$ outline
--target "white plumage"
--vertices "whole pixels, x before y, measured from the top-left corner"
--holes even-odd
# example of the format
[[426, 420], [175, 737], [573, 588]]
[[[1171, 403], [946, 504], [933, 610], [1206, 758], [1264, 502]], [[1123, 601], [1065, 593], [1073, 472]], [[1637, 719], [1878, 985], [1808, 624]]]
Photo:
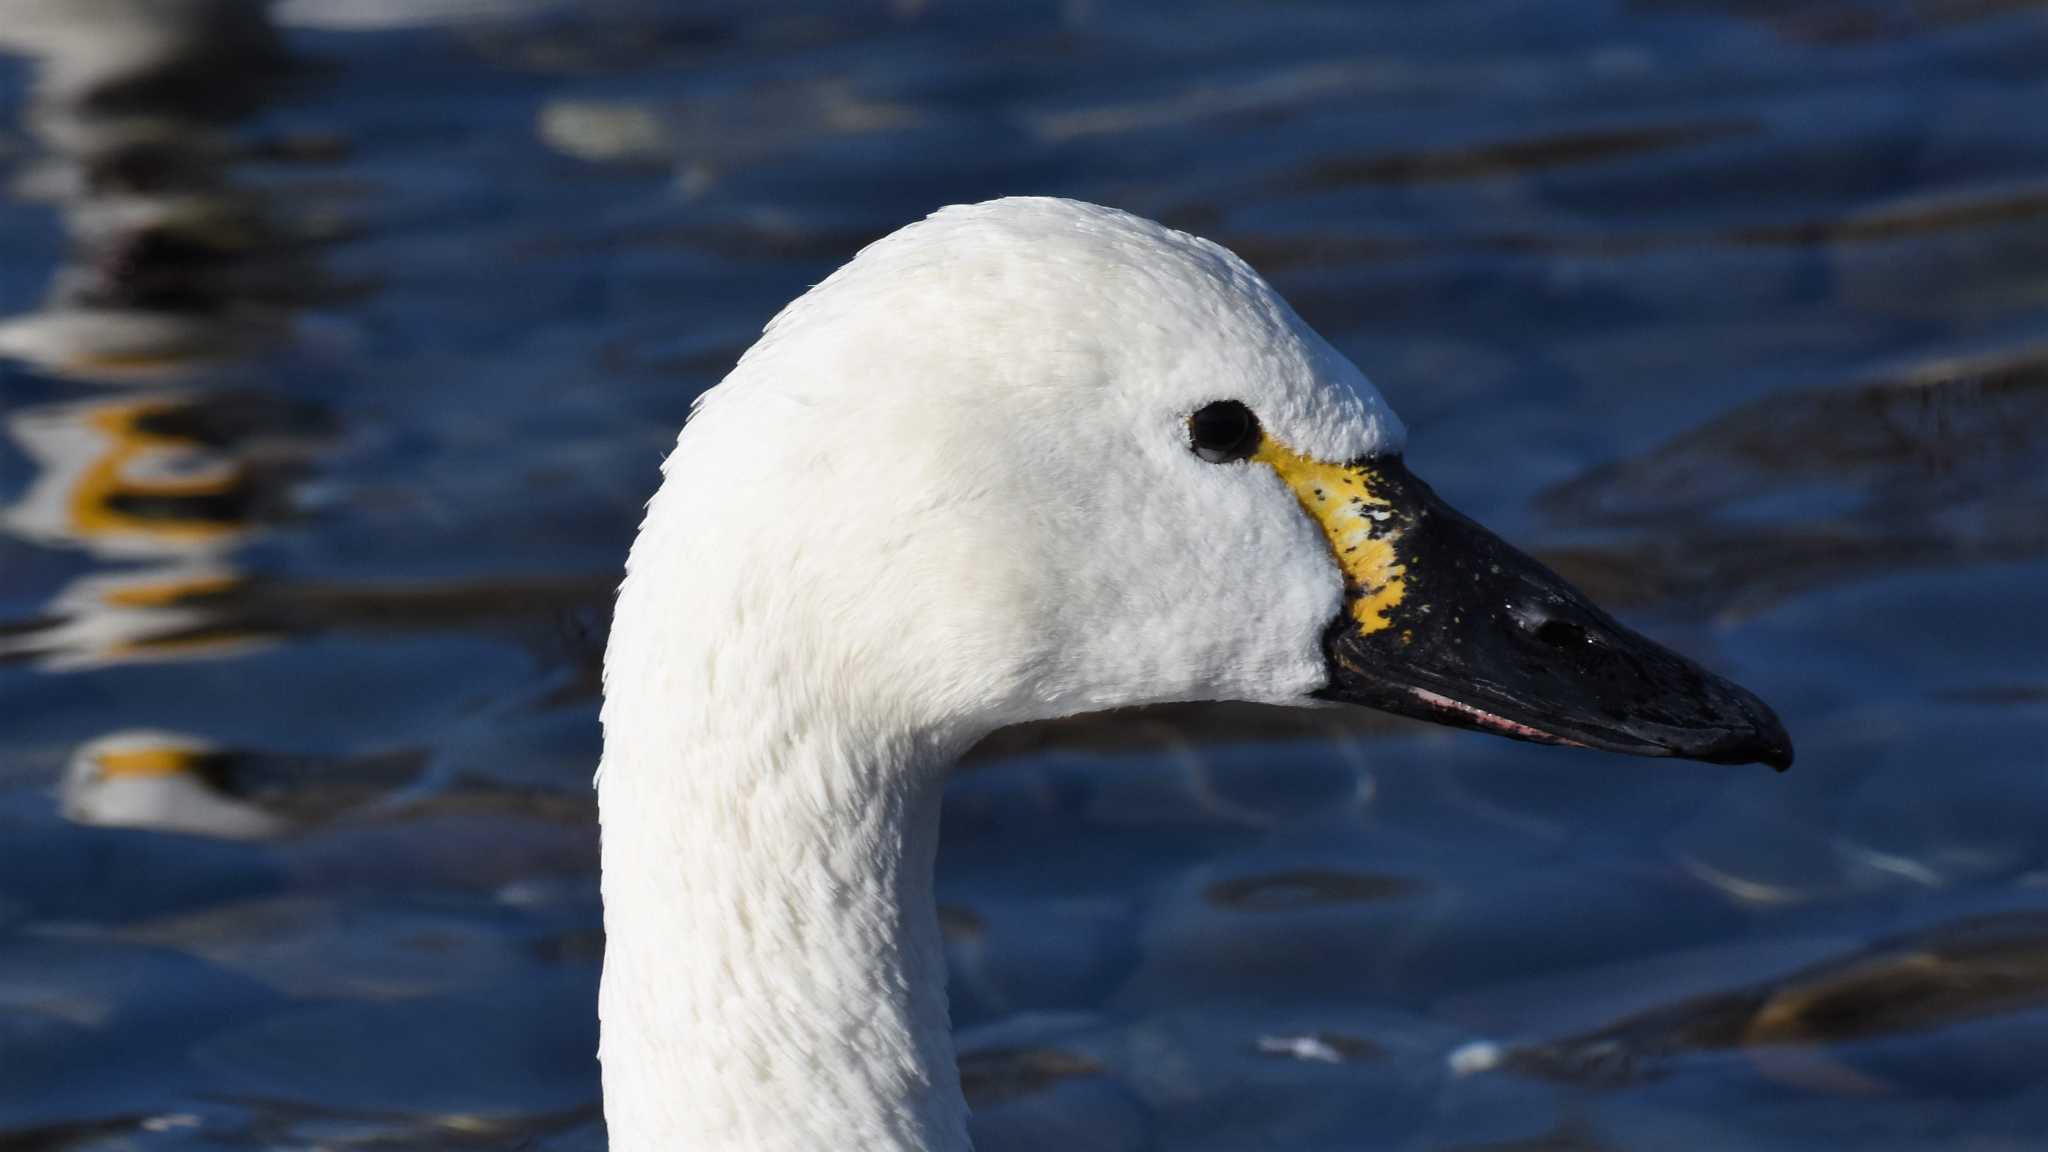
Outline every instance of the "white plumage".
[[1016, 722], [1157, 701], [1231, 699], [1300, 704], [1325, 681], [1321, 634], [1340, 609], [1342, 582], [1326, 541], [1271, 469], [1207, 464], [1187, 450], [1187, 414], [1212, 400], [1239, 399], [1295, 450], [1333, 461], [1399, 450], [1404, 430], [1373, 387], [1242, 262], [1218, 246], [1109, 209], [1054, 199], [1012, 199], [948, 209], [879, 241], [779, 315], [725, 381], [703, 396], [669, 460], [629, 560], [608, 648], [600, 797], [608, 950], [601, 1001], [604, 1089], [614, 1149], [962, 1149], [968, 1145], [946, 1014], [943, 961], [931, 890], [941, 783], [953, 758], [985, 733]]

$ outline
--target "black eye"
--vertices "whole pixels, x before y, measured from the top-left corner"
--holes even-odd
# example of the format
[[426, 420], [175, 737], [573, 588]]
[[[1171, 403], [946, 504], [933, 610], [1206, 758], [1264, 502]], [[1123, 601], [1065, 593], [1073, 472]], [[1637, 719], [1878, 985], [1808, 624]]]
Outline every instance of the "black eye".
[[1213, 463], [1226, 463], [1246, 459], [1256, 451], [1261, 441], [1261, 432], [1255, 415], [1242, 403], [1226, 400], [1208, 404], [1191, 414], [1187, 422], [1191, 448], [1202, 460]]

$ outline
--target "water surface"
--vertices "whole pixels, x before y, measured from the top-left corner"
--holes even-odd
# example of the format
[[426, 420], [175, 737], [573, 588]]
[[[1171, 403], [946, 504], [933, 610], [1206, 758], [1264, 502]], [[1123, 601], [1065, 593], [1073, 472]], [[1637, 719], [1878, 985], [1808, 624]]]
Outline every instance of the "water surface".
[[1242, 253], [1375, 379], [1411, 425], [1417, 472], [1627, 616], [1771, 698], [1800, 742], [1794, 773], [1622, 760], [1372, 719], [1184, 709], [999, 739], [950, 791], [940, 873], [964, 1066], [981, 1148], [2027, 1149], [2048, 1123], [2048, 281], [2048, 9], [2023, 1], [1374, 4], [557, 4], [539, 0], [13, 0], [0, 24], [0, 1149], [600, 1148], [592, 1002], [601, 954], [592, 796], [597, 668], [611, 585], [674, 429], [776, 308], [875, 237], [944, 203], [1026, 191], [1099, 199], [1209, 235]]

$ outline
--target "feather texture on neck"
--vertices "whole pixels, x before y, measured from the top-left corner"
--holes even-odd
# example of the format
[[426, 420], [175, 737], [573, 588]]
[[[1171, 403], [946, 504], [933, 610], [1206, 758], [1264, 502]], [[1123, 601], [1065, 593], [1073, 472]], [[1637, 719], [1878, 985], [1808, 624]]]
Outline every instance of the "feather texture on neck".
[[[670, 713], [635, 730], [664, 733], [657, 741], [609, 742], [601, 781], [607, 952], [600, 1006], [606, 1105], [612, 1148], [621, 1152], [680, 1149], [791, 1152], [849, 1148], [950, 1152], [967, 1147], [965, 1116], [948, 1028], [944, 960], [931, 889], [942, 778], [952, 750], [906, 736], [872, 737], [844, 719], [810, 710], [801, 723], [740, 698], [697, 715]], [[606, 718], [615, 731], [634, 702], [608, 704]]]

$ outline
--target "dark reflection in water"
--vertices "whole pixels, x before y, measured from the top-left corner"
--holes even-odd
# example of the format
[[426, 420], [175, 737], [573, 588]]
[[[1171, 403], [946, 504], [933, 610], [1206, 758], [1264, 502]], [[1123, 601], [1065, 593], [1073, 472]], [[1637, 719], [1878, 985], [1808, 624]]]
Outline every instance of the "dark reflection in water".
[[1691, 9], [1703, 12], [1724, 12], [1760, 22], [1788, 39], [1805, 42], [1839, 44], [1906, 37], [1991, 19], [2040, 5], [2040, 0], [1915, 0], [1899, 4], [1844, 3], [1839, 0], [1797, 0], [1777, 4], [1767, 0], [1737, 0], [1707, 3], [1694, 0], [1634, 0], [1643, 8]]
[[[153, 1118], [137, 1115], [108, 1117], [84, 1122], [55, 1124], [11, 1131], [0, 1137], [0, 1148], [10, 1152], [65, 1152], [146, 1131]], [[165, 1126], [158, 1120], [159, 1129]]]
[[272, 837], [307, 823], [332, 818], [413, 782], [424, 763], [417, 753], [399, 753], [338, 763], [263, 755], [221, 748], [204, 741], [161, 732], [122, 732], [99, 739], [75, 751], [62, 783], [62, 804], [66, 818], [85, 824], [150, 828], [230, 838]]
[[988, 1049], [963, 1053], [959, 1061], [962, 1085], [971, 1106], [982, 1107], [1042, 1091], [1050, 1085], [1070, 1078], [1100, 1075], [1104, 1069], [1098, 1061], [1084, 1055], [1049, 1049]]
[[2030, 559], [2048, 551], [2048, 406], [2048, 354], [2029, 348], [1996, 359], [1925, 366], [1898, 377], [1842, 389], [1768, 396], [1635, 458], [1608, 464], [1546, 493], [1539, 505], [1557, 524], [1613, 525], [1633, 532], [1619, 546], [1556, 550], [1547, 556], [1554, 565], [1613, 604], [1689, 600], [1709, 609], [1754, 611], [1811, 587], [1873, 572]]
[[[197, 652], [234, 652], [252, 644], [334, 630], [377, 632], [441, 631], [496, 628], [523, 634], [544, 649], [585, 661], [562, 691], [575, 697], [595, 694], [598, 651], [590, 650], [588, 629], [612, 583], [605, 579], [382, 587], [288, 584], [208, 569], [199, 577], [182, 570], [175, 580], [95, 580], [92, 598], [72, 596], [51, 619], [18, 624], [11, 639], [0, 638], [0, 658], [13, 653], [56, 656], [59, 664], [73, 664], [97, 657], [112, 660], [182, 658]], [[97, 642], [104, 646], [87, 653], [65, 648], [66, 639], [80, 645]]]
[[420, 819], [466, 814], [538, 820], [580, 826], [594, 817], [594, 800], [585, 793], [558, 794], [479, 781], [455, 781], [427, 787], [425, 754], [408, 749], [337, 760], [222, 748], [202, 740], [169, 732], [135, 731], [110, 734], [77, 749], [67, 767], [60, 791], [64, 817], [82, 824], [140, 828], [231, 839], [259, 839], [304, 832], [335, 820]]
[[0, 25], [0, 572], [0, 1148], [600, 1148], [592, 1007], [602, 947], [591, 792], [600, 650], [620, 561], [676, 427], [777, 308], [871, 239], [946, 202], [1033, 191], [1105, 200], [1203, 232], [1243, 252], [1379, 383], [1411, 424], [1417, 472], [1629, 616], [1763, 691], [1799, 736], [1802, 764], [1784, 779], [1527, 747], [1355, 712], [1171, 705], [997, 732], [948, 792], [938, 890], [978, 1148], [2031, 1148], [2045, 1129], [2040, 917], [2048, 907], [2048, 353], [2048, 5], [2000, 0], [1369, 5], [648, 5], [635, 0], [18, 0]]
[[1298, 870], [1236, 877], [1210, 885], [1205, 897], [1217, 905], [1257, 910], [1337, 905], [1393, 899], [1412, 893], [1418, 887], [1414, 881], [1400, 877], [1313, 870]]
[[[1460, 1056], [1468, 1069], [1498, 1065], [1526, 1074], [1587, 1084], [1618, 1085], [1643, 1076], [1672, 1074], [1675, 1062], [1687, 1053], [1728, 1049], [1751, 1050], [1764, 1074], [1822, 1091], [1865, 1094], [1889, 1090], [1881, 1080], [1833, 1058], [1800, 1055], [1794, 1050], [1863, 1043], [1903, 1034], [1928, 1032], [1998, 1016], [2025, 1013], [2048, 1005], [2048, 918], [2029, 912], [1958, 923], [1879, 943], [1869, 949], [1750, 988], [1693, 999], [1636, 1015], [1582, 1036], [1510, 1049], [1497, 1056], [1478, 1048]], [[2024, 1067], [2008, 1069], [2022, 1084], [2032, 1078]], [[1978, 1088], [1997, 1088], [1997, 1081], [1979, 1076]]]
[[438, 1116], [329, 1112], [293, 1104], [250, 1101], [246, 1126], [237, 1141], [251, 1148], [290, 1146], [312, 1143], [322, 1147], [371, 1150], [408, 1150], [533, 1147], [556, 1135], [590, 1125], [598, 1119], [597, 1108], [583, 1107], [553, 1113], [496, 1115], [452, 1114]]
[[1774, 396], [1732, 412], [1641, 457], [1603, 466], [1545, 496], [1546, 510], [1561, 520], [1631, 522], [1743, 512], [1746, 503], [1778, 497], [1789, 483], [1836, 485], [1864, 505], [1921, 514], [1964, 501], [2036, 504], [2045, 496], [2038, 462], [2048, 439], [2048, 350], [2030, 348], [1995, 360], [1929, 365], [1899, 377], [1845, 389]]
[[150, 5], [122, 0], [22, 0], [0, 33], [0, 42], [37, 60], [32, 95], [23, 120], [44, 148], [34, 166], [17, 178], [23, 191], [61, 203], [70, 247], [42, 308], [0, 324], [0, 350], [51, 371], [93, 379], [147, 379], [177, 376], [289, 335], [294, 307], [327, 296], [305, 250], [324, 230], [321, 220], [278, 209], [269, 193], [238, 179], [233, 166], [242, 159], [328, 159], [333, 149], [326, 141], [238, 141], [226, 131], [284, 93], [297, 69], [260, 3], [217, 0]]
[[56, 1152], [172, 1141], [187, 1137], [213, 1119], [218, 1126], [213, 1136], [225, 1147], [250, 1149], [309, 1146], [377, 1152], [426, 1152], [433, 1149], [467, 1149], [535, 1147], [542, 1141], [599, 1120], [597, 1109], [588, 1107], [555, 1114], [486, 1116], [463, 1114], [431, 1116], [328, 1112], [292, 1104], [250, 1101], [240, 1105], [232, 1122], [198, 1115], [128, 1116], [75, 1124], [61, 1124], [7, 1134], [0, 1142], [3, 1152]]
[[966, 763], [973, 764], [1072, 749], [1106, 753], [1196, 749], [1203, 745], [1230, 742], [1259, 743], [1311, 740], [1332, 741], [1413, 729], [1408, 721], [1384, 714], [1350, 709], [1311, 710], [1233, 702], [1209, 704], [1167, 704], [1013, 726], [992, 733], [967, 754]]
[[1353, 184], [1403, 184], [1506, 178], [1576, 165], [1607, 162], [1672, 148], [1693, 146], [1756, 130], [1756, 125], [1704, 123], [1579, 131], [1422, 152], [1324, 160], [1289, 178], [1287, 191], [1327, 191]]
[[214, 630], [190, 602], [241, 583], [235, 556], [265, 529], [295, 515], [294, 489], [339, 430], [333, 413], [319, 402], [250, 388], [200, 389], [236, 360], [289, 341], [299, 310], [334, 299], [312, 257], [323, 226], [305, 203], [289, 211], [236, 172], [250, 160], [331, 160], [328, 148], [239, 137], [234, 127], [283, 95], [298, 70], [260, 3], [215, 2], [156, 5], [107, 0], [71, 5], [29, 0], [9, 15], [0, 41], [35, 60], [22, 122], [43, 148], [15, 178], [17, 190], [61, 205], [67, 249], [40, 308], [0, 322], [0, 351], [48, 374], [144, 391], [12, 406], [5, 427], [37, 472], [0, 520], [12, 534], [47, 546], [81, 549], [119, 566], [84, 571], [51, 595], [37, 614], [0, 623], [0, 658], [29, 657], [45, 668], [70, 669], [244, 651], [248, 637]]
[[1555, 1129], [1537, 1136], [1449, 1146], [1444, 1152], [1613, 1152], [1615, 1146], [1602, 1140], [1582, 1120], [1562, 1123]]

